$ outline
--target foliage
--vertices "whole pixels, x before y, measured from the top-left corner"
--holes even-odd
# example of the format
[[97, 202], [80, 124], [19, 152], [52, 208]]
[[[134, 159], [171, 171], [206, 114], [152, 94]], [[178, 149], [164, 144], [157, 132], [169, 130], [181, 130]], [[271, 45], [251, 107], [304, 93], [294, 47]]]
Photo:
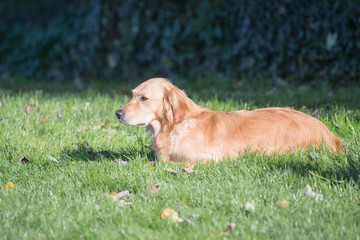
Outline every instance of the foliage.
[[168, 77], [218, 73], [235, 79], [252, 78], [259, 76], [304, 82], [319, 79], [335, 82], [344, 82], [358, 80], [360, 75], [360, 59], [357, 55], [360, 50], [360, 6], [358, 1], [343, 0], [321, 1], [299, 1], [295, 0], [269, 1], [256, 0], [228, 1], [211, 0], [197, 1], [153, 1], [117, 0], [67, 1], [60, 8], [54, 1], [44, 0], [39, 3], [33, 4], [31, 8], [48, 12], [54, 7], [59, 11], [40, 20], [28, 23], [39, 11], [26, 15], [21, 19], [13, 19], [14, 10], [27, 9], [26, 1], [11, 1], [7, 4], [0, 5], [0, 12], [5, 20], [0, 23], [0, 33], [3, 37], [0, 43], [0, 72], [3, 76], [19, 75], [23, 77], [41, 77], [63, 79], [67, 77], [120, 78], [146, 77], [157, 75]]

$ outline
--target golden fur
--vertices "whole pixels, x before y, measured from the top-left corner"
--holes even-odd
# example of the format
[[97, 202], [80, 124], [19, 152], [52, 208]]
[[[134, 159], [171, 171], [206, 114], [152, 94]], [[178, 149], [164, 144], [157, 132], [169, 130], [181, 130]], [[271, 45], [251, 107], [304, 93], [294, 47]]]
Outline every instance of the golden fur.
[[177, 162], [184, 161], [197, 161], [220, 160], [224, 158], [235, 158], [246, 150], [263, 152], [268, 154], [274, 152], [283, 153], [301, 147], [307, 148], [312, 145], [318, 146], [324, 144], [337, 151], [342, 148], [341, 139], [333, 135], [324, 124], [315, 118], [301, 112], [285, 108], [266, 108], [249, 111], [244, 110], [232, 112], [213, 111], [195, 104], [185, 93], [167, 80], [162, 78], [153, 78], [141, 84], [133, 90], [133, 97], [128, 104], [115, 113], [122, 123], [133, 126], [148, 126], [152, 133], [153, 142], [151, 146], [159, 159]]

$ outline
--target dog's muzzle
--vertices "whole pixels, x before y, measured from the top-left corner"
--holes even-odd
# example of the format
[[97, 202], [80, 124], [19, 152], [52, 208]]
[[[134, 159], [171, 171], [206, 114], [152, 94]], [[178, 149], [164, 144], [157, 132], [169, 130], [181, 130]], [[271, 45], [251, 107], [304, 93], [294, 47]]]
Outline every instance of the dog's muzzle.
[[116, 111], [115, 113], [118, 119], [121, 120], [122, 120], [123, 117], [125, 113], [124, 112], [121, 108], [120, 110]]

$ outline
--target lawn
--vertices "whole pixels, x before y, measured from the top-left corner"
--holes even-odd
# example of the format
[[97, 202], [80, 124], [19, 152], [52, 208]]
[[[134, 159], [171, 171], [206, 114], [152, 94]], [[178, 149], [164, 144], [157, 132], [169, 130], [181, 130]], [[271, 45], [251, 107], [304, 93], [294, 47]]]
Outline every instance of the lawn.
[[[292, 86], [280, 84], [275, 87], [269, 84], [247, 86], [243, 84], [222, 87], [218, 82], [211, 83], [204, 89], [197, 83], [178, 82], [181, 88], [188, 90], [189, 96], [199, 104], [217, 110], [231, 111], [239, 109], [252, 109], [270, 106], [290, 107], [314, 115], [326, 124], [332, 132], [343, 138], [347, 149], [346, 153], [333, 153], [326, 149], [300, 150], [294, 153], [280, 156], [264, 156], [254, 153], [247, 153], [234, 160], [225, 160], [219, 163], [201, 164], [195, 166], [194, 172], [186, 173], [183, 169], [187, 165], [153, 162], [154, 154], [145, 146], [151, 143], [144, 128], [129, 127], [118, 122], [114, 113], [129, 100], [129, 89], [136, 85], [130, 84], [111, 86], [101, 88], [97, 85], [89, 86], [79, 92], [60, 86], [49, 88], [40, 86], [27, 88], [21, 86], [19, 90], [10, 85], [3, 85], [0, 94], [0, 239], [328, 239], [360, 239], [360, 87], [331, 89], [327, 86]], [[179, 222], [161, 218], [160, 214], [164, 208], [172, 208], [185, 221]], [[305, 193], [307, 184], [312, 187], [313, 195], [322, 195], [321, 200]], [[117, 193], [129, 190], [128, 196], [116, 198], [111, 193]], [[152, 182], [161, 187], [152, 192]], [[278, 206], [281, 200], [285, 200], [284, 206]], [[14, 183], [14, 188], [9, 187], [9, 182]], [[115, 159], [122, 160], [114, 164]]]

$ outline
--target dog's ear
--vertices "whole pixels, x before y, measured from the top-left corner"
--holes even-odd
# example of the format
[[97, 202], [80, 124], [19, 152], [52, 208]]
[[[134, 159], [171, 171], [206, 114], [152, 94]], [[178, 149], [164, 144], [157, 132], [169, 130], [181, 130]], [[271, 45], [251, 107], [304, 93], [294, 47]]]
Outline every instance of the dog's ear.
[[164, 101], [164, 117], [171, 123], [177, 122], [181, 122], [186, 117], [188, 112], [190, 111], [189, 107], [190, 107], [188, 102], [191, 101], [186, 95], [185, 92], [175, 87], [173, 87], [173, 88], [165, 90]]

